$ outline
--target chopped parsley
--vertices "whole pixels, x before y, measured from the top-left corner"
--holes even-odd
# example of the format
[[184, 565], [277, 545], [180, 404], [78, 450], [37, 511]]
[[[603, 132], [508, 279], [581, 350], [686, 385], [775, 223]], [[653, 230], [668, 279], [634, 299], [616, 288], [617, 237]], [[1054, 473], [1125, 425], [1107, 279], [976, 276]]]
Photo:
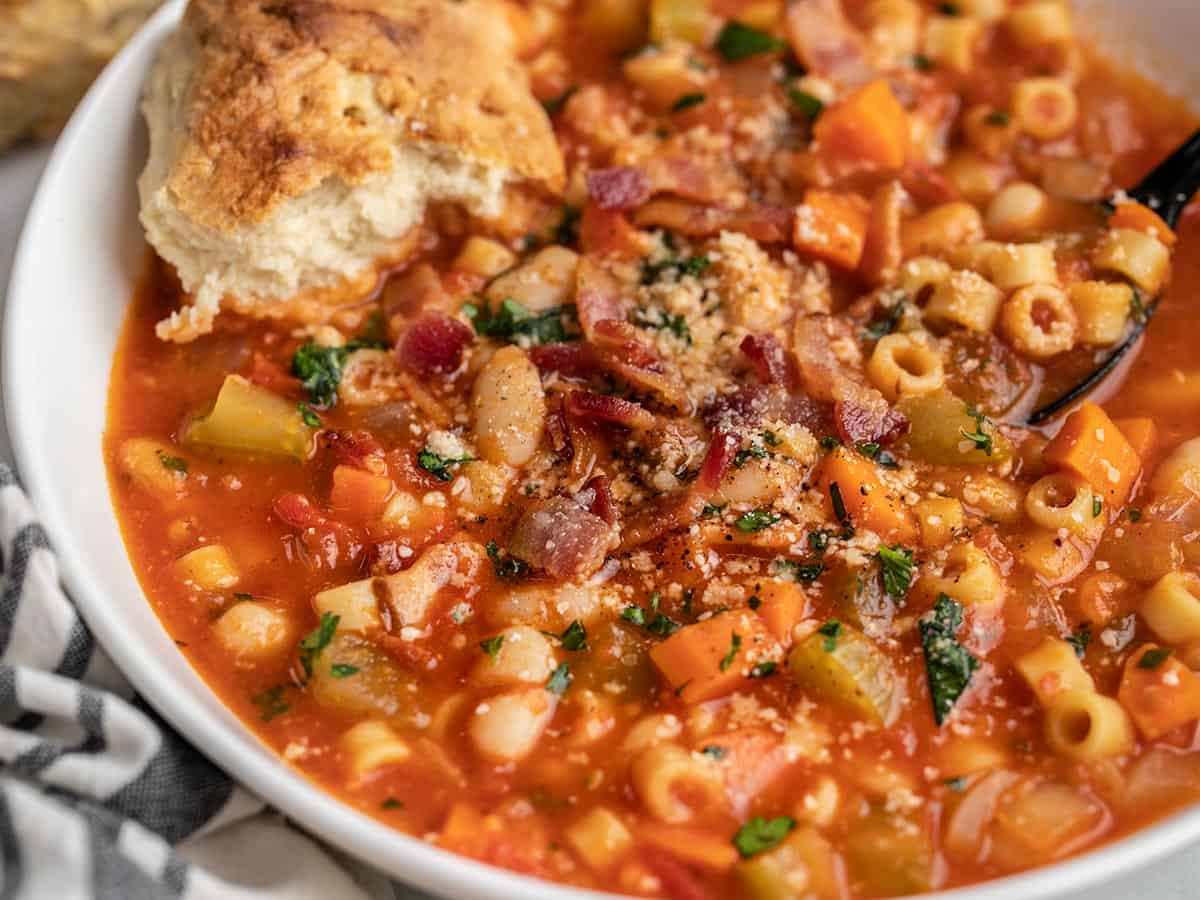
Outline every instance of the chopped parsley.
[[331, 666], [330, 671], [333, 678], [340, 679], [352, 676], [360, 672], [360, 668], [354, 665], [341, 663], [336, 663]]
[[952, 791], [956, 793], [964, 793], [966, 789], [966, 779], [963, 775], [958, 777], [947, 779], [943, 781], [943, 784]]
[[995, 110], [988, 113], [983, 120], [985, 124], [990, 126], [1001, 127], [1007, 126], [1011, 120], [1011, 116], [1008, 112], [1001, 110]]
[[1092, 514], [1093, 518], [1097, 518], [1102, 514], [1103, 504], [1102, 498], [1098, 496], [1094, 496], [1092, 502]]
[[933, 69], [934, 65], [931, 59], [927, 56], [923, 54], [916, 54], [912, 59], [913, 67], [920, 71], [929, 71]]
[[811, 549], [818, 557], [823, 556], [827, 549], [830, 537], [830, 533], [823, 529], [816, 529], [809, 532], [807, 536], [807, 541]]
[[561, 697], [567, 689], [572, 679], [570, 672], [569, 664], [564, 662], [558, 665], [550, 676], [545, 686], [546, 690]]
[[723, 28], [719, 34], [714, 48], [728, 61], [734, 62], [746, 59], [750, 57], [783, 49], [786, 45], [784, 41], [772, 35], [736, 21], [730, 21]]
[[635, 606], [628, 606], [623, 609], [620, 616], [625, 620], [637, 626], [645, 626], [646, 620], [645, 612], [641, 607]]
[[1066, 642], [1072, 646], [1077, 657], [1081, 659], [1084, 657], [1086, 649], [1092, 638], [1092, 632], [1090, 623], [1085, 622], [1073, 633], [1065, 638]]
[[1142, 518], [1142, 512], [1140, 509], [1131, 507], [1127, 511], [1128, 520], [1132, 523], [1138, 523]]
[[732, 839], [734, 844], [742, 858], [749, 858], [762, 852], [773, 848], [783, 841], [794, 828], [797, 822], [790, 816], [782, 816], [769, 820], [759, 816], [755, 816], [742, 825]]
[[464, 304], [462, 309], [479, 335], [512, 342], [524, 336], [537, 344], [554, 343], [568, 340], [574, 332], [568, 330], [568, 325], [576, 319], [576, 308], [572, 305], [561, 306], [536, 313], [531, 312], [511, 298], [505, 298], [494, 311], [471, 304]]
[[305, 674], [305, 681], [312, 677], [313, 665], [320, 654], [333, 638], [340, 620], [340, 616], [324, 611], [317, 627], [307, 634], [299, 643], [299, 659]]
[[1137, 663], [1137, 668], [1142, 669], [1153, 670], [1159, 668], [1173, 652], [1172, 648], [1166, 647], [1152, 647], [1144, 652], [1139, 659]]
[[528, 572], [528, 565], [523, 561], [507, 554], [502, 556], [499, 548], [494, 540], [488, 542], [485, 546], [487, 554], [492, 563], [495, 574], [499, 577], [507, 579], [520, 578]]
[[319, 409], [325, 409], [335, 405], [337, 398], [337, 390], [342, 378], [345, 362], [350, 353], [360, 349], [383, 349], [387, 346], [385, 342], [371, 338], [357, 338], [340, 347], [325, 347], [310, 341], [299, 348], [293, 356], [292, 371], [308, 394], [313, 405]]
[[706, 100], [706, 94], [700, 92], [684, 94], [674, 102], [671, 107], [671, 112], [676, 113], [681, 112], [698, 105], [703, 104]]
[[641, 280], [642, 284], [649, 285], [655, 283], [668, 271], [676, 271], [676, 278], [682, 278], [687, 276], [698, 277], [711, 265], [711, 259], [706, 255], [696, 255], [689, 257], [671, 257], [661, 261], [652, 263], [648, 262], [643, 263]]
[[895, 469], [899, 467], [899, 463], [895, 456], [888, 451], [883, 449], [879, 443], [873, 442], [860, 442], [855, 446], [860, 454], [872, 460], [881, 467], [889, 469]]
[[828, 489], [832, 507], [836, 518], [839, 523], [847, 533], [852, 534], [852, 524], [845, 506], [839, 483], [835, 481], [830, 483]]
[[902, 319], [905, 307], [905, 302], [902, 298], [889, 307], [881, 317], [870, 322], [863, 330], [863, 335], [870, 340], [879, 340], [895, 331]]
[[944, 2], [939, 5], [938, 12], [945, 16], [956, 17], [962, 14], [959, 7], [956, 3]]
[[754, 665], [750, 671], [750, 678], [766, 678], [774, 674], [777, 669], [777, 664], [773, 661], [764, 661]]
[[718, 761], [724, 758], [728, 753], [727, 748], [717, 745], [706, 745], [700, 752], [704, 755]]
[[574, 620], [558, 637], [564, 649], [571, 651], [578, 651], [587, 649], [587, 635], [586, 630], [582, 623], [578, 620]]
[[841, 633], [842, 625], [837, 619], [830, 619], [817, 629], [817, 633], [823, 636], [822, 646], [826, 653], [832, 653], [836, 651], [837, 647], [837, 640]]
[[778, 559], [774, 561], [775, 571], [780, 574], [788, 574], [798, 582], [807, 583], [815, 581], [825, 572], [827, 567], [821, 562], [813, 562], [805, 563], [784, 559]]
[[500, 634], [480, 641], [480, 648], [490, 659], [495, 660], [504, 642], [504, 635]]
[[255, 594], [244, 592], [234, 592], [233, 595], [234, 599], [241, 601], [254, 599]]
[[393, 797], [387, 797], [381, 804], [381, 808], [386, 810], [401, 809], [404, 807], [404, 803], [401, 801]]
[[737, 529], [746, 533], [751, 533], [763, 530], [779, 521], [780, 516], [765, 510], [758, 509], [750, 511], [740, 516], [734, 523]]
[[647, 630], [656, 635], [662, 637], [667, 637], [679, 630], [681, 626], [661, 612], [656, 612], [654, 616], [646, 626]]
[[796, 88], [790, 88], [787, 92], [788, 97], [794, 107], [807, 118], [811, 120], [816, 119], [824, 109], [824, 103], [818, 98], [809, 93]]
[[560, 94], [558, 96], [542, 101], [542, 105], [548, 116], [553, 117], [562, 110], [566, 103], [579, 89], [578, 85], [571, 85]]
[[957, 641], [957, 632], [963, 621], [962, 606], [944, 593], [938, 595], [934, 608], [919, 620], [919, 629], [924, 656], [934, 718], [938, 726], [942, 725], [979, 666], [979, 661]]
[[742, 639], [740, 635], [734, 632], [731, 636], [730, 648], [719, 664], [719, 670], [724, 673], [733, 663], [741, 647]]
[[720, 504], [706, 503], [701, 512], [701, 517], [705, 518], [722, 513], [728, 504], [724, 503]]
[[186, 460], [180, 457], [167, 454], [162, 451], [158, 451], [158, 457], [161, 464], [164, 468], [170, 471], [182, 474], [187, 474], [189, 466]]
[[969, 432], [961, 426], [959, 430], [963, 438], [975, 445], [975, 449], [983, 451], [985, 455], [990, 457], [993, 452], [993, 437], [984, 430], [984, 425], [989, 421], [986, 415], [973, 406], [969, 404], [966, 407], [966, 414], [975, 421], [975, 431]]
[[261, 720], [267, 722], [289, 711], [291, 705], [284, 700], [286, 687], [282, 685], [276, 685], [261, 692], [251, 698], [251, 702], [258, 708]]
[[298, 404], [297, 408], [302, 420], [306, 426], [313, 428], [318, 428], [322, 427], [322, 421], [307, 403], [302, 402]]
[[1142, 293], [1138, 288], [1133, 287], [1130, 302], [1130, 314], [1136, 324], [1143, 324], [1149, 319], [1149, 313], [1144, 301]]
[[906, 595], [912, 582], [914, 561], [912, 551], [898, 545], [880, 547], [876, 555], [880, 563], [884, 587], [887, 594], [898, 600]]
[[423, 448], [418, 452], [417, 461], [420, 468], [430, 473], [439, 481], [448, 482], [452, 480], [454, 476], [449, 468], [472, 461], [476, 458], [467, 455], [456, 457], [442, 457], [427, 448]]
[[668, 331], [688, 345], [692, 345], [692, 338], [687, 318], [681, 314], [671, 314], [657, 307], [645, 307], [635, 310], [634, 317], [634, 324]]

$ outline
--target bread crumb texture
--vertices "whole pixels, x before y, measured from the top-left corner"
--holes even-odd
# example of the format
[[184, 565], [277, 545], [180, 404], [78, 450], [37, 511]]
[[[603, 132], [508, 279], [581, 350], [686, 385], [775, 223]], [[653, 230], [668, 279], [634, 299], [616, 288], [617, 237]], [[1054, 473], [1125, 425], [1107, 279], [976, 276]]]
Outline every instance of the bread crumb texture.
[[451, 202], [485, 218], [499, 215], [506, 186], [521, 183], [558, 193], [564, 182], [563, 161], [547, 117], [529, 90], [526, 76], [513, 51], [511, 30], [491, 0], [333, 0], [280, 0], [248, 3], [237, 0], [191, 0], [180, 29], [163, 47], [145, 91], [143, 107], [150, 134], [150, 157], [139, 182], [142, 221], [154, 250], [174, 266], [193, 302], [158, 325], [159, 338], [185, 342], [209, 331], [222, 306], [253, 315], [320, 321], [370, 290], [380, 267], [400, 261], [412, 250], [427, 202]]

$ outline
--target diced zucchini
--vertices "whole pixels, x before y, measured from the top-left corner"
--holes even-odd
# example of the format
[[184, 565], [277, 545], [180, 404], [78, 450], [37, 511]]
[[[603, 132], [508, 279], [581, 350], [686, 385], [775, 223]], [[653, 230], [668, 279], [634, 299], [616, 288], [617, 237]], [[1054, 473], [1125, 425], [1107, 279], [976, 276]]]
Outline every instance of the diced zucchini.
[[401, 669], [388, 655], [357, 635], [338, 633], [313, 661], [311, 678], [308, 687], [315, 702], [320, 706], [360, 715], [379, 715], [390, 716], [415, 711], [418, 694], [412, 690], [410, 681]]
[[788, 669], [793, 678], [801, 685], [874, 723], [886, 726], [892, 724], [898, 714], [899, 694], [896, 675], [890, 661], [876, 646], [859, 631], [842, 623], [830, 623], [800, 642], [788, 657]]
[[305, 424], [297, 405], [237, 375], [227, 375], [212, 411], [206, 416], [193, 421], [184, 434], [184, 443], [205, 445], [227, 449], [278, 456], [288, 456], [303, 460], [312, 455], [314, 429]]
[[941, 880], [937, 857], [928, 834], [917, 822], [875, 811], [854, 825], [846, 841], [846, 858], [853, 878], [866, 884], [871, 896], [900, 896], [923, 893], [937, 889]]
[[811, 826], [796, 829], [779, 847], [738, 864], [736, 874], [752, 900], [807, 900], [811, 898], [835, 898], [843, 896], [839, 869], [833, 847]]
[[944, 465], [989, 465], [1003, 463], [1013, 455], [1012, 443], [1001, 434], [990, 420], [974, 413], [965, 402], [945, 389], [904, 399], [897, 407], [909, 418], [911, 428], [906, 442], [912, 455], [927, 462]]

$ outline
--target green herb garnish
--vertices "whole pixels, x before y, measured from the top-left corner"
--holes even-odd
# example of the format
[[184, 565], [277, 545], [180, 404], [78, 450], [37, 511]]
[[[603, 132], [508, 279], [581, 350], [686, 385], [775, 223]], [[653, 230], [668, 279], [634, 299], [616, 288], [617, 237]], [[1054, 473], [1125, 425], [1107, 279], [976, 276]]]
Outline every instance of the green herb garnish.
[[494, 540], [488, 542], [485, 546], [488, 557], [492, 561], [495, 574], [499, 577], [507, 579], [519, 578], [527, 573], [528, 567], [525, 562], [510, 555], [501, 555], [501, 551]]
[[1091, 624], [1086, 622], [1081, 624], [1078, 630], [1065, 638], [1066, 642], [1072, 646], [1077, 657], [1081, 659], [1084, 657], [1086, 649], [1092, 638]]
[[542, 101], [542, 105], [548, 116], [553, 117], [562, 110], [566, 103], [579, 89], [578, 85], [571, 85], [558, 96]]
[[480, 648], [490, 659], [495, 660], [504, 642], [504, 635], [500, 634], [480, 641]]
[[790, 88], [787, 92], [787, 96], [794, 107], [809, 120], [814, 120], [820, 115], [824, 108], [824, 103], [818, 98], [809, 93], [796, 88]]
[[1000, 127], [1007, 126], [1011, 120], [1010, 114], [1001, 110], [994, 110], [986, 115], [984, 119], [984, 123], [990, 126]]
[[297, 408], [302, 420], [306, 426], [313, 428], [318, 428], [322, 427], [322, 421], [307, 403], [302, 402], [298, 404]]
[[707, 99], [705, 94], [701, 92], [689, 93], [678, 98], [671, 106], [671, 113], [677, 113], [701, 104]]
[[902, 298], [889, 307], [881, 317], [870, 322], [863, 330], [863, 335], [868, 339], [877, 341], [894, 332], [902, 319], [906, 303]]
[[340, 679], [352, 676], [359, 672], [360, 668], [350, 664], [336, 663], [331, 666], [330, 671], [331, 675], [336, 679]]
[[570, 672], [569, 664], [564, 662], [558, 665], [550, 676], [545, 686], [548, 691], [561, 697], [568, 687], [572, 679]]
[[634, 324], [668, 331], [688, 345], [692, 345], [692, 338], [687, 318], [681, 314], [670, 314], [661, 309], [654, 307], [645, 307], [634, 310]]
[[718, 761], [724, 758], [728, 753], [727, 748], [717, 745], [707, 745], [700, 751], [703, 755], [708, 756]]
[[393, 797], [387, 797], [381, 804], [381, 808], [387, 810], [400, 809], [404, 807], [404, 803], [401, 801]]
[[796, 822], [791, 816], [782, 816], [768, 820], [760, 816], [755, 816], [739, 828], [732, 841], [742, 858], [749, 858], [764, 851], [771, 849], [781, 843], [795, 827]]
[[635, 606], [628, 606], [623, 609], [620, 616], [625, 620], [637, 626], [645, 626], [646, 622], [645, 612], [641, 607]]
[[384, 349], [387, 345], [383, 341], [365, 338], [353, 339], [341, 347], [325, 347], [309, 341], [297, 350], [292, 361], [292, 371], [308, 394], [313, 405], [319, 409], [325, 409], [335, 405], [337, 398], [337, 389], [342, 379], [345, 361], [352, 352], [361, 349]]
[[261, 720], [267, 722], [289, 711], [291, 706], [284, 699], [286, 685], [276, 685], [261, 692], [251, 698], [251, 702], [258, 708]]
[[823, 640], [822, 645], [825, 652], [830, 653], [834, 652], [837, 647], [837, 640], [841, 633], [842, 625], [837, 619], [830, 619], [817, 629], [817, 632], [823, 636]]
[[417, 459], [419, 467], [430, 473], [439, 481], [448, 482], [452, 480], [454, 476], [450, 469], [451, 467], [474, 461], [474, 457], [467, 455], [459, 457], [442, 457], [427, 448], [423, 448], [418, 452]]
[[158, 451], [158, 457], [161, 464], [164, 468], [170, 471], [182, 474], [186, 474], [189, 468], [188, 463], [185, 459]]
[[741, 646], [742, 639], [740, 635], [735, 632], [731, 636], [731, 641], [729, 650], [719, 663], [719, 668], [721, 672], [725, 672], [734, 661]]
[[912, 582], [913, 570], [913, 552], [899, 545], [880, 547], [876, 555], [880, 563], [885, 592], [895, 599], [902, 599], [907, 593]]
[[773, 661], [764, 661], [754, 665], [750, 671], [750, 678], [766, 678], [774, 674], [777, 669], [777, 664]]
[[746, 533], [758, 532], [774, 524], [780, 520], [780, 516], [765, 510], [752, 510], [739, 517], [734, 524], [737, 529]]
[[1139, 659], [1137, 663], [1137, 668], [1142, 669], [1153, 670], [1159, 668], [1167, 659], [1173, 653], [1173, 649], [1168, 647], [1153, 647], [1144, 652]]
[[536, 344], [563, 342], [574, 334], [568, 330], [568, 325], [576, 319], [576, 307], [572, 305], [561, 306], [537, 313], [532, 313], [523, 306], [510, 298], [505, 298], [494, 312], [485, 307], [481, 309], [473, 304], [463, 304], [462, 311], [470, 320], [476, 332], [482, 336], [513, 342], [524, 336]]
[[333, 638], [340, 620], [340, 616], [325, 611], [321, 616], [318, 626], [306, 635], [299, 643], [299, 657], [301, 665], [305, 673], [305, 681], [312, 677], [313, 665], [320, 654]]
[[587, 635], [586, 630], [582, 623], [578, 620], [574, 620], [558, 637], [564, 649], [571, 651], [579, 651], [587, 648]]
[[979, 666], [979, 661], [957, 641], [957, 632], [963, 621], [962, 606], [945, 594], [939, 594], [933, 609], [920, 619], [919, 627], [934, 717], [937, 724], [942, 725]]
[[1101, 497], [1095, 496], [1092, 501], [1092, 512], [1093, 518], [1097, 518], [1101, 515], [1103, 507], [1103, 502]]
[[984, 425], [989, 422], [987, 416], [969, 403], [966, 407], [966, 414], [975, 421], [975, 432], [969, 432], [961, 426], [959, 430], [963, 438], [975, 444], [975, 449], [983, 451], [985, 455], [990, 457], [993, 452], [993, 437], [984, 430]]

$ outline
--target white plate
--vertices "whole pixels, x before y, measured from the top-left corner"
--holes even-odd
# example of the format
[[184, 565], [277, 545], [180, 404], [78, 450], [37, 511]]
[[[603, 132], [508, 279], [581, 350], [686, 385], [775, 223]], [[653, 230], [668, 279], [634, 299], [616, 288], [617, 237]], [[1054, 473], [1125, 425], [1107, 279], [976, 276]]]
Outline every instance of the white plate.
[[[158, 46], [177, 21], [183, 5], [176, 1], [158, 13], [106, 70], [73, 117], [48, 166], [24, 230], [9, 291], [3, 343], [4, 401], [19, 469], [58, 552], [66, 584], [98, 639], [142, 694], [163, 716], [227, 771], [312, 832], [405, 881], [447, 897], [487, 900], [541, 900], [603, 896], [528, 879], [449, 854], [384, 826], [330, 797], [286, 766], [237, 721], [203, 683], [166, 634], [144, 598], [130, 566], [112, 510], [101, 449], [111, 360], [120, 326], [143, 260], [143, 242], [136, 216], [135, 180], [146, 153], [138, 109], [140, 88]], [[939, 896], [943, 900], [1038, 900], [1087, 887], [1152, 861], [1200, 837], [1200, 807], [1195, 807], [1120, 842], [1059, 865]], [[1200, 62], [1189, 52], [1200, 36], [1200, 11], [1191, 0], [1143, 0], [1135, 6], [1142, 36], [1153, 32], [1161, 47], [1177, 47], [1177, 57], [1160, 51], [1154, 57], [1177, 86], [1200, 83]], [[1087, 0], [1089, 11], [1120, 8], [1122, 0]]]

